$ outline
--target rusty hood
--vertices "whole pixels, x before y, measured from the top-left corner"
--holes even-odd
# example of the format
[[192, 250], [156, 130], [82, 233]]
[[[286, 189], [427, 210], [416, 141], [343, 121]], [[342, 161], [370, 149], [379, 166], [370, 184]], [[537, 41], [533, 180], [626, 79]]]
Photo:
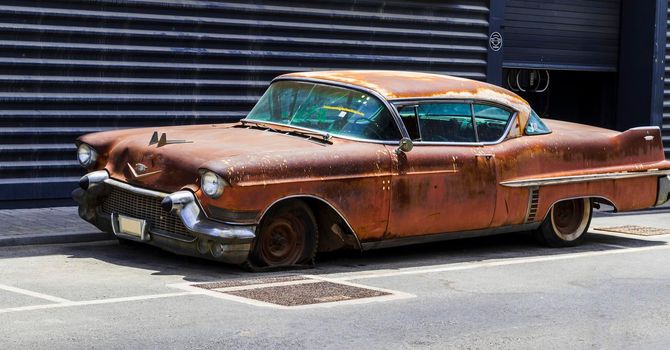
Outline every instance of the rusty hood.
[[[150, 128], [110, 131], [82, 136], [79, 141], [93, 146], [99, 153], [98, 167], [104, 166], [113, 178], [147, 188], [170, 192], [189, 187], [194, 189], [198, 186], [199, 176], [198, 170], [210, 166], [220, 170], [219, 164], [230, 164], [230, 160], [242, 157], [246, 159], [255, 158], [262, 159], [267, 153], [285, 158], [296, 152], [305, 153], [322, 150], [332, 144], [296, 136], [265, 130], [243, 127], [239, 124], [215, 124], [213, 125], [202, 125]], [[152, 142], [153, 133], [157, 133], [159, 140], [164, 133], [166, 144]]]

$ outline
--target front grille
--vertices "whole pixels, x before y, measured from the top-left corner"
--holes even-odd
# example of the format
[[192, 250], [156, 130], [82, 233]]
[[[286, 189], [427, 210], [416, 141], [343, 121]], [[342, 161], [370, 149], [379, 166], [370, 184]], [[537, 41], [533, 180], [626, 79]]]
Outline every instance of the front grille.
[[176, 234], [193, 237], [192, 235], [177, 216], [171, 213], [167, 213], [160, 207], [161, 199], [138, 194], [114, 187], [112, 187], [110, 195], [105, 200], [102, 207], [103, 212], [110, 214], [114, 213], [140, 219], [146, 220], [150, 231], [154, 232], [156, 231]]

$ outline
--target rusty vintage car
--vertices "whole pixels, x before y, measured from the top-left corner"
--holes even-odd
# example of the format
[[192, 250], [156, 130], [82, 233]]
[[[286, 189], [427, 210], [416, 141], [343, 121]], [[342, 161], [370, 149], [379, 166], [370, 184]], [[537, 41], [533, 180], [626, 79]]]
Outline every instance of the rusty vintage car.
[[326, 71], [287, 74], [277, 77], [246, 118], [237, 123], [116, 130], [86, 135], [77, 140], [79, 161], [90, 172], [81, 178], [80, 189], [73, 191], [82, 218], [122, 239], [144, 242], [177, 253], [255, 267], [269, 267], [311, 264], [317, 252], [349, 247], [361, 250], [454, 238], [532, 230], [540, 241], [554, 247], [578, 245], [588, 228], [593, 208], [604, 202], [620, 212], [662, 205], [670, 196], [670, 162], [665, 160], [658, 127], [640, 127], [621, 132], [554, 120], [542, 120], [522, 98], [504, 89], [477, 81], [441, 75], [393, 71]]

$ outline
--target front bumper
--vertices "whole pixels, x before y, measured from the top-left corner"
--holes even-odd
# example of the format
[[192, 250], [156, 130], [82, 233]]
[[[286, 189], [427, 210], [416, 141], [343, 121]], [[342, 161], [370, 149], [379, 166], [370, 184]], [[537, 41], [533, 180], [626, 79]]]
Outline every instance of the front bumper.
[[[197, 201], [193, 193], [189, 191], [181, 191], [171, 194], [140, 188], [110, 178], [105, 170], [101, 170], [85, 175], [80, 182], [83, 188], [75, 189], [72, 194], [73, 198], [79, 205], [79, 215], [84, 219], [104, 231], [112, 233], [121, 238], [143, 242], [177, 254], [199, 257], [234, 264], [241, 264], [247, 259], [255, 233], [256, 226], [250, 225], [233, 225], [221, 223], [207, 218]], [[140, 237], [124, 234], [119, 230], [118, 216], [129, 214], [107, 209], [103, 210], [105, 202], [113, 190], [126, 191], [149, 201], [161, 201], [167, 197], [174, 198], [178, 205], [173, 206], [172, 213], [163, 213], [167, 215], [175, 215], [188, 232], [185, 234], [157, 228], [161, 225], [152, 225], [152, 217], [135, 217], [143, 215], [129, 215], [138, 219], [147, 220], [146, 230]], [[124, 205], [139, 205], [132, 203], [124, 203]]]

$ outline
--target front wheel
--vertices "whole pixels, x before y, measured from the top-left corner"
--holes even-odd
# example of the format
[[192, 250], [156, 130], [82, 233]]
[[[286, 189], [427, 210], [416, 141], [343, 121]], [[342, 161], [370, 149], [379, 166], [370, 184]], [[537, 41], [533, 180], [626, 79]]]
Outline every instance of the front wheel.
[[250, 260], [251, 265], [262, 267], [285, 267], [303, 264], [311, 264], [317, 249], [317, 224], [314, 215], [309, 207], [303, 201], [295, 200], [280, 205], [270, 210], [262, 220], [257, 231], [257, 236], [253, 244]]
[[535, 233], [536, 238], [542, 243], [551, 247], [562, 247], [575, 246], [580, 244], [589, 227], [592, 216], [592, 205], [590, 199], [586, 198], [580, 198], [561, 201], [553, 205], [548, 215], [541, 225]]

